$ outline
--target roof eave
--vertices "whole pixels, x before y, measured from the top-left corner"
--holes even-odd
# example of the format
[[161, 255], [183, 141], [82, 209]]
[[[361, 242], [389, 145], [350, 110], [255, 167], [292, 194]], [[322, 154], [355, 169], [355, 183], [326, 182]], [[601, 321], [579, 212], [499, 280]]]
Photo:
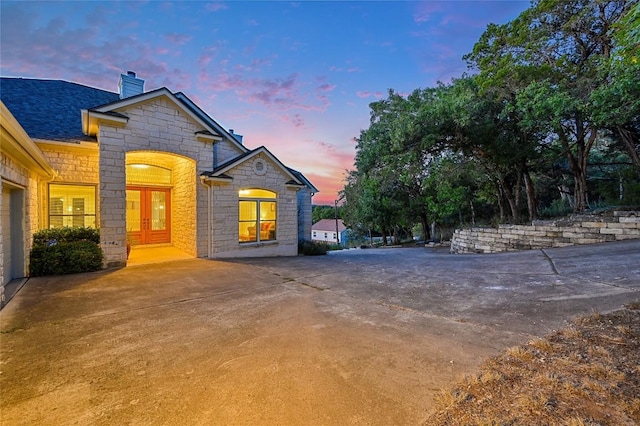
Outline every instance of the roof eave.
[[22, 127], [9, 110], [4, 103], [0, 101], [0, 121], [1, 125], [0, 127], [2, 135], [2, 150], [5, 151], [27, 165], [38, 174], [50, 178], [54, 178], [57, 174], [37, 146]]
[[123, 127], [128, 122], [129, 118], [121, 114], [115, 115], [100, 111], [96, 111], [91, 109], [87, 110], [81, 110], [82, 124], [82, 129], [84, 134], [90, 136], [96, 136], [98, 132], [100, 124], [106, 124], [118, 127]]

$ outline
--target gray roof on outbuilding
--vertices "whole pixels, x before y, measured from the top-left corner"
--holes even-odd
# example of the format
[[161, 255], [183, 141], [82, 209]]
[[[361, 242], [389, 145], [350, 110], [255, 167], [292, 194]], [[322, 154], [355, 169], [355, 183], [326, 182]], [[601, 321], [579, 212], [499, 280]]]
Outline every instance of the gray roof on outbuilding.
[[59, 80], [32, 79], [0, 77], [0, 98], [31, 138], [62, 141], [96, 140], [85, 135], [82, 130], [81, 109], [88, 109], [120, 100], [118, 93], [106, 91], [75, 83]]

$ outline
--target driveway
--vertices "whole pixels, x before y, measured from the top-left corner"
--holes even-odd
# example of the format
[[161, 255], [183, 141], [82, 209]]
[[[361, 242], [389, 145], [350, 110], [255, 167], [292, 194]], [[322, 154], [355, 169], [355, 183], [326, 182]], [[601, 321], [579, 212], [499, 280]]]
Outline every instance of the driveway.
[[0, 313], [0, 424], [133, 424], [390, 425], [422, 424], [429, 415], [440, 388], [447, 387], [464, 374], [471, 374], [484, 359], [561, 327], [576, 316], [613, 310], [640, 299], [640, 240], [608, 244], [489, 255], [450, 255], [446, 250], [426, 248], [352, 250], [332, 253], [328, 256], [215, 261], [192, 259], [95, 273], [32, 279]]

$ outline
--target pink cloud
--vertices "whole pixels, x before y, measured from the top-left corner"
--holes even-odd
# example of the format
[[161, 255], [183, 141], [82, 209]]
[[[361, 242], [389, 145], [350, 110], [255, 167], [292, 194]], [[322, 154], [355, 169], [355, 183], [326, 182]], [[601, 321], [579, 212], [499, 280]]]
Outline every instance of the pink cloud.
[[302, 127], [304, 127], [305, 123], [305, 121], [303, 117], [299, 114], [293, 114], [292, 116], [288, 116], [288, 115], [281, 116], [281, 120], [286, 123], [288, 123], [292, 125], [297, 128]]
[[197, 62], [200, 67], [205, 67], [209, 65], [209, 64], [216, 56], [221, 47], [220, 42], [218, 44], [204, 48], [198, 57]]
[[256, 58], [251, 61], [249, 65], [238, 64], [233, 68], [237, 71], [254, 72], [260, 72], [263, 66], [270, 66], [272, 63], [272, 58]]
[[252, 104], [258, 104], [270, 107], [276, 107], [279, 111], [296, 109], [320, 111], [324, 109], [327, 104], [325, 100], [319, 99], [320, 102], [311, 102], [312, 97], [303, 91], [303, 84], [299, 82], [299, 74], [296, 73], [282, 78], [249, 78], [237, 73], [232, 74], [225, 72], [221, 72], [215, 75], [211, 75], [204, 71], [200, 73], [199, 81], [203, 90], [226, 91], [233, 91], [240, 100]]
[[385, 97], [383, 93], [379, 91], [372, 92], [368, 91], [359, 91], [355, 94], [360, 98], [365, 98], [372, 97], [378, 99]]
[[336, 87], [336, 85], [334, 84], [324, 83], [318, 87], [318, 91], [319, 90], [323, 92], [329, 92], [333, 91]]

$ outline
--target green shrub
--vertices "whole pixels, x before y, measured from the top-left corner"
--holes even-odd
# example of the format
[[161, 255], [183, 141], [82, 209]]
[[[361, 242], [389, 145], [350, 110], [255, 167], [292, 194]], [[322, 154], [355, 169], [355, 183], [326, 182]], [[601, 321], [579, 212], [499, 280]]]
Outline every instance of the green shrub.
[[328, 250], [328, 244], [319, 243], [314, 241], [300, 240], [298, 246], [298, 253], [304, 255], [325, 255]]
[[552, 202], [550, 206], [544, 209], [540, 210], [540, 217], [545, 218], [549, 218], [562, 217], [571, 214], [573, 210], [568, 201], [561, 199], [557, 199]]
[[44, 229], [39, 231], [33, 235], [33, 246], [47, 245], [49, 241], [55, 240], [59, 243], [77, 241], [90, 241], [96, 244], [100, 244], [100, 234], [98, 229], [85, 227], [61, 227], [63, 228]]
[[103, 255], [99, 243], [99, 231], [91, 228], [58, 228], [42, 230], [33, 235], [33, 245], [30, 256], [30, 276], [58, 275], [95, 271], [102, 268]]

